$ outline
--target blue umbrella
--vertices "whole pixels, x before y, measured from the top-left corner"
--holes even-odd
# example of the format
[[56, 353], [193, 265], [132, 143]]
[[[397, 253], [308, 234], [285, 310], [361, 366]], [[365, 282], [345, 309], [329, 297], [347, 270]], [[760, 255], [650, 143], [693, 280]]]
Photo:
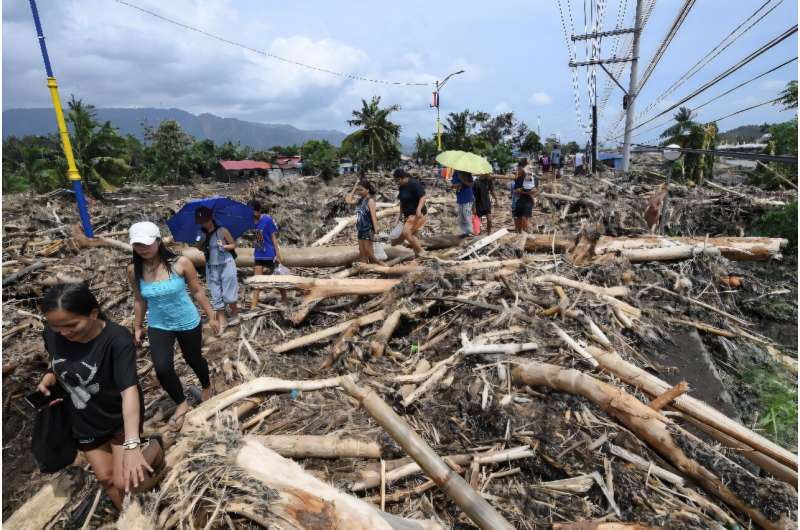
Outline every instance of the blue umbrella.
[[228, 229], [233, 238], [237, 238], [247, 231], [254, 228], [254, 212], [250, 207], [242, 203], [226, 197], [217, 196], [190, 201], [186, 204], [174, 216], [166, 221], [174, 240], [192, 244], [198, 242], [198, 237], [202, 238], [202, 232], [195, 219], [195, 210], [204, 205], [212, 210], [215, 223]]

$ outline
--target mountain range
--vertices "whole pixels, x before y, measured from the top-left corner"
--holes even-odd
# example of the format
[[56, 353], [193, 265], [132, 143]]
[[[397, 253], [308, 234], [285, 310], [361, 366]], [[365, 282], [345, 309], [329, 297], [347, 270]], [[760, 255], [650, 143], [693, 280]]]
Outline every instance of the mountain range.
[[[163, 120], [176, 120], [185, 132], [199, 140], [210, 139], [218, 145], [228, 141], [260, 149], [268, 149], [274, 146], [300, 145], [309, 140], [327, 140], [338, 147], [347, 135], [341, 131], [331, 130], [303, 130], [287, 124], [268, 124], [221, 117], [207, 113], [196, 115], [180, 109], [138, 108], [96, 108], [96, 116], [99, 122], [109, 121], [123, 135], [130, 134], [143, 140], [144, 125], [155, 127]], [[2, 137], [34, 135], [45, 135], [57, 132], [55, 116], [52, 108], [30, 108], [28, 109], [11, 109], [2, 111]], [[401, 143], [405, 145], [413, 144], [413, 140], [401, 137]]]

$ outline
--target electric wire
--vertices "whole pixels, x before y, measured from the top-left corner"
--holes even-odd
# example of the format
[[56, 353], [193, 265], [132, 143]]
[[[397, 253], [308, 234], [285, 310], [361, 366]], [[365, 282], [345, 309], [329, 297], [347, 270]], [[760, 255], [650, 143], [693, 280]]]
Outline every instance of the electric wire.
[[394, 81], [369, 78], [355, 74], [344, 73], [318, 66], [308, 64], [284, 57], [237, 42], [217, 35], [204, 30], [167, 17], [155, 12], [123, 0], [114, 0], [118, 3], [179, 27], [192, 31], [224, 43], [244, 49], [251, 52], [296, 66], [356, 81], [370, 82], [375, 84], [390, 85], [415, 86], [424, 86], [435, 85], [431, 82]]
[[[798, 29], [798, 24], [791, 27], [756, 50], [706, 83], [663, 111], [649, 119], [635, 126], [630, 130], [635, 130], [682, 105], [687, 101], [693, 98], [740, 69], [770, 49], [776, 46], [792, 35], [796, 33]], [[613, 139], [619, 139], [622, 135], [616, 137]]]
[[[783, 2], [783, 0], [778, 0], [768, 11], [764, 13], [754, 22], [737, 35], [737, 32], [760, 13], [763, 9], [769, 5], [773, 0], [766, 0], [752, 13], [734, 29], [730, 32], [713, 48], [652, 102], [637, 114], [635, 121], [637, 121], [649, 112], [684, 83], [705, 67], [726, 49], [760, 22]], [[623, 121], [624, 117], [624, 111], [622, 111], [615, 123], [608, 131], [604, 140], [609, 140], [616, 133]], [[727, 39], [731, 39], [729, 43]]]
[[640, 93], [643, 86], [644, 86], [658, 64], [680, 28], [691, 10], [696, 0], [685, 0], [684, 4], [676, 17], [667, 33], [658, 48], [642, 76], [636, 89], [636, 94]]
[[[570, 67], [574, 102], [576, 117], [576, 121], [579, 129], [585, 129], [582, 120], [582, 114], [580, 108], [580, 100], [578, 78], [576, 67]], [[575, 61], [575, 52], [574, 45], [569, 36], [566, 25], [566, 18], [564, 14], [564, 10], [560, 0], [556, 0], [556, 2], [559, 12], [562, 31], [567, 49], [569, 60]], [[573, 27], [573, 35], [574, 33], [574, 24]]]
[[[693, 113], [710, 104], [724, 97], [738, 89], [775, 71], [793, 62], [797, 61], [798, 57], [796, 55], [795, 57], [780, 64], [737, 85], [693, 108], [688, 110]], [[660, 128], [672, 122], [674, 118], [669, 119], [654, 126], [639, 132], [634, 132], [633, 136], [641, 135]]]

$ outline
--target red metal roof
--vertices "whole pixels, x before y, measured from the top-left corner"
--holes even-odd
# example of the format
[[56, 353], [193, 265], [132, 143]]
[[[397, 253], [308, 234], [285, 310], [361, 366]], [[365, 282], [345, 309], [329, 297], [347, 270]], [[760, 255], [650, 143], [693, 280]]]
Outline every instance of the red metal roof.
[[225, 170], [266, 170], [272, 168], [271, 164], [265, 162], [250, 160], [229, 161], [225, 160], [221, 160], [220, 163]]

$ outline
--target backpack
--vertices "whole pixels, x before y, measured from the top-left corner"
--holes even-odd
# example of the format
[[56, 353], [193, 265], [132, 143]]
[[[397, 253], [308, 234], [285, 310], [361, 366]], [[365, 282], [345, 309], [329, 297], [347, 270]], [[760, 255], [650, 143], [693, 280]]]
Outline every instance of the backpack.
[[[208, 263], [210, 256], [210, 250], [209, 246], [211, 237], [210, 236], [218, 231], [222, 226], [215, 225], [215, 228], [213, 232], [205, 234], [205, 238], [202, 244], [202, 250], [205, 257], [206, 263]], [[234, 250], [229, 251], [235, 261], [237, 258], [237, 254], [234, 248]]]
[[65, 403], [61, 402], [52, 406], [46, 407], [37, 413], [36, 420], [32, 436], [32, 451], [41, 471], [45, 473], [55, 473], [72, 464], [76, 458], [78, 445], [77, 440], [73, 437], [71, 417]]

